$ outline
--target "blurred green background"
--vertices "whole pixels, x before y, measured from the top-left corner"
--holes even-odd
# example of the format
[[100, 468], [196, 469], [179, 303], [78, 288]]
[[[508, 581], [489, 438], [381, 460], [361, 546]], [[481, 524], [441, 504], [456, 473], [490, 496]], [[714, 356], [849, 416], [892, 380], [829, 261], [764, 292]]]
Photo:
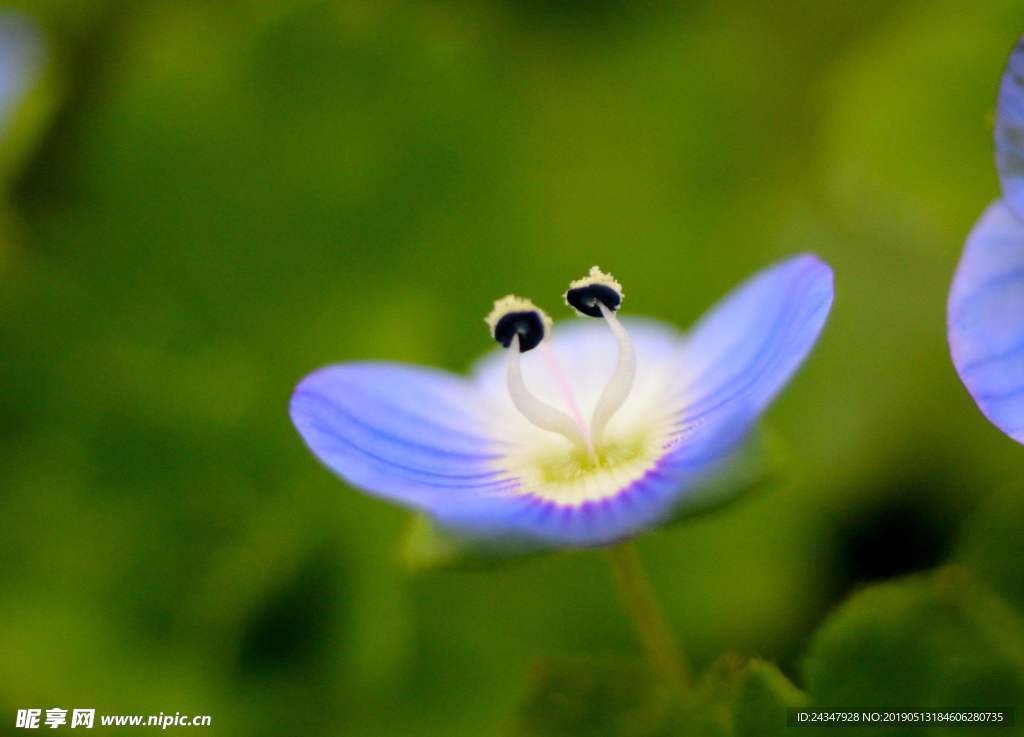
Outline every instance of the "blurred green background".
[[[485, 572], [408, 572], [396, 558], [407, 514], [347, 488], [314, 461], [287, 419], [289, 391], [305, 373], [325, 363], [364, 358], [403, 360], [463, 371], [490, 343], [481, 321], [493, 298], [511, 291], [530, 295], [556, 316], [566, 282], [597, 262], [627, 285], [629, 310], [685, 326], [744, 276], [785, 255], [813, 249], [836, 269], [837, 300], [821, 344], [767, 419], [791, 447], [788, 481], [713, 516], [646, 536], [639, 543], [673, 624], [699, 667], [727, 652], [773, 660], [801, 687], [809, 639], [837, 603], [868, 583], [964, 559], [1009, 599], [1024, 602], [1017, 540], [1024, 509], [992, 495], [1021, 479], [1024, 450], [986, 423], [956, 379], [945, 344], [945, 296], [967, 230], [998, 190], [991, 152], [991, 118], [1001, 66], [1024, 25], [1024, 6], [1006, 1], [665, 2], [504, 0], [300, 2], [67, 2], [32, 0], [16, 5], [39, 21], [47, 42], [46, 66], [7, 140], [0, 239], [0, 724], [6, 734], [19, 707], [94, 706], [102, 713], [211, 713], [214, 733], [246, 735], [491, 735], [504, 731], [541, 655], [633, 654], [637, 649], [600, 552], [563, 553]], [[994, 549], [979, 519], [1005, 529]]]

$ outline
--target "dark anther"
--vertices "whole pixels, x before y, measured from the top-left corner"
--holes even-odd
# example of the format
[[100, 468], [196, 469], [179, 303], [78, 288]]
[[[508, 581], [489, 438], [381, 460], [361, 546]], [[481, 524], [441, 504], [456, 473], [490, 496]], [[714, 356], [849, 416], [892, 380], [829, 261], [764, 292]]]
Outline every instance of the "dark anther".
[[536, 311], [518, 311], [507, 313], [499, 319], [494, 328], [494, 336], [496, 341], [506, 348], [510, 347], [515, 335], [519, 335], [520, 352], [526, 352], [534, 348], [541, 343], [545, 334], [545, 324], [540, 314]]
[[579, 312], [587, 316], [599, 318], [603, 316], [597, 303], [602, 304], [611, 311], [616, 311], [621, 303], [621, 294], [613, 288], [599, 283], [593, 283], [588, 285], [569, 289], [565, 296], [565, 298], [569, 305]]

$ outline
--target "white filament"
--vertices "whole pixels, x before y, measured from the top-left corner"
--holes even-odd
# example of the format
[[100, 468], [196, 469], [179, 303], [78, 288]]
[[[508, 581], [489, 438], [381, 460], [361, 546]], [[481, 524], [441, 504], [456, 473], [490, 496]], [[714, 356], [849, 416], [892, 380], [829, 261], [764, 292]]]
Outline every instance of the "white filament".
[[523, 379], [520, 360], [519, 335], [515, 334], [508, 349], [507, 382], [510, 397], [517, 410], [530, 422], [541, 429], [561, 435], [582, 449], [587, 449], [589, 445], [585, 440], [581, 430], [570, 416], [540, 400], [529, 391]]
[[635, 353], [632, 342], [627, 332], [618, 320], [615, 313], [598, 300], [597, 304], [609, 328], [618, 341], [619, 351], [615, 371], [605, 387], [594, 408], [590, 425], [590, 433], [594, 445], [600, 446], [603, 432], [608, 422], [629, 396], [633, 385], [636, 371]]

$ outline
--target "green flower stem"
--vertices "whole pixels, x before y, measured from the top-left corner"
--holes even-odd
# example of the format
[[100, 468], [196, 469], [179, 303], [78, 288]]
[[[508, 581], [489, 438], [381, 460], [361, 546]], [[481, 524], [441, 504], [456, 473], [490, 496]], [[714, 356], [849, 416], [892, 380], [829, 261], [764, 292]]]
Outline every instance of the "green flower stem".
[[641, 559], [633, 543], [628, 541], [608, 549], [610, 565], [621, 596], [641, 642], [653, 666], [657, 672], [674, 683], [683, 691], [688, 690], [691, 682], [690, 673], [683, 654], [658, 603]]

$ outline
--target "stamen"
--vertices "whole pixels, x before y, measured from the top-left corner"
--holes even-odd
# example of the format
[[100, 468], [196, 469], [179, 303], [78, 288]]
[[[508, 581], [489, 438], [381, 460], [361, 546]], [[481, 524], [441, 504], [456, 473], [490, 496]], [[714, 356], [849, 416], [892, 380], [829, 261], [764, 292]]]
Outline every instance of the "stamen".
[[587, 275], [572, 282], [564, 295], [565, 303], [580, 315], [598, 318], [602, 316], [596, 304], [601, 303], [613, 311], [618, 310], [624, 297], [622, 286], [612, 275], [604, 272], [595, 264]]
[[522, 415], [533, 424], [541, 429], [561, 435], [580, 448], [587, 448], [588, 444], [576, 423], [568, 415], [544, 402], [532, 394], [526, 386], [522, 374], [520, 358], [520, 337], [518, 333], [512, 336], [507, 367], [507, 384], [511, 400]]
[[572, 282], [564, 296], [567, 304], [582, 316], [603, 317], [618, 342], [619, 349], [616, 369], [605, 387], [594, 408], [590, 425], [590, 438], [594, 445], [599, 447], [605, 427], [615, 413], [628, 398], [634, 382], [636, 367], [634, 348], [626, 330], [617, 319], [616, 312], [620, 307], [623, 299], [622, 285], [609, 274], [594, 266], [585, 277]]
[[530, 351], [538, 345], [550, 334], [552, 323], [548, 316], [527, 299], [513, 295], [508, 295], [495, 302], [493, 308], [485, 319], [493, 338], [505, 348], [510, 347], [513, 335], [518, 334], [520, 338], [519, 344], [523, 352]]
[[635, 352], [631, 339], [614, 312], [598, 300], [597, 304], [605, 321], [618, 342], [619, 350], [615, 371], [603, 391], [594, 409], [590, 425], [591, 433], [595, 445], [600, 445], [604, 429], [611, 418], [627, 399], [634, 383], [636, 369]]

